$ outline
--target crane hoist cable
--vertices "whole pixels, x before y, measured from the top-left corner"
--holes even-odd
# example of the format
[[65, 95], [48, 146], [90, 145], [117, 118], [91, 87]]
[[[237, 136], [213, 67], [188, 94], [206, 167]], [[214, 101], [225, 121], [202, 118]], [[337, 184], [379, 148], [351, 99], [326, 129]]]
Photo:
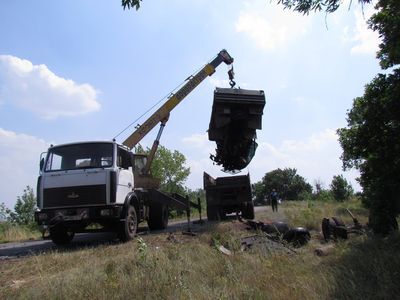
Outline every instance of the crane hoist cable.
[[113, 141], [127, 130], [134, 124], [136, 123], [142, 118], [155, 108], [158, 105], [167, 98], [171, 98], [170, 97], [175, 94], [173, 93], [177, 90], [182, 86], [196, 74], [203, 68], [204, 68], [205, 64], [194, 72], [183, 81], [170, 92], [162, 98], [149, 108], [142, 114], [132, 122], [128, 125], [115, 136], [113, 137]]

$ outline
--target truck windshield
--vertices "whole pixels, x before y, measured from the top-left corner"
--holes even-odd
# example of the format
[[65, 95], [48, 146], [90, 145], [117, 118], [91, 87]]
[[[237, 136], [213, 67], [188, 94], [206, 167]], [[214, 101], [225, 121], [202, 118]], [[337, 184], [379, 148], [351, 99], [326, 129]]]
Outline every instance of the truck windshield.
[[113, 163], [113, 144], [109, 143], [87, 143], [85, 144], [78, 144], [55, 147], [49, 150], [45, 171], [57, 171], [79, 169], [111, 167]]

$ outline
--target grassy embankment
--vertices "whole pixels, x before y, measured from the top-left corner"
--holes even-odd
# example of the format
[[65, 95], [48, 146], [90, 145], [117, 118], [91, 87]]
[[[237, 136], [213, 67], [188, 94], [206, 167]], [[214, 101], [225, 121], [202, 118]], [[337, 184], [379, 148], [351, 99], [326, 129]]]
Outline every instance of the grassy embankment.
[[[215, 225], [210, 225], [195, 237], [185, 236], [178, 232], [168, 239], [168, 234], [146, 235], [128, 243], [105, 245], [68, 251], [62, 249], [49, 253], [21, 259], [0, 262], [0, 298], [65, 299], [87, 298], [102, 299], [113, 298], [194, 299], [376, 299], [380, 298], [393, 299], [399, 296], [400, 260], [398, 253], [400, 245], [400, 236], [396, 235], [385, 239], [365, 236], [353, 236], [350, 240], [338, 242], [330, 255], [323, 257], [315, 256], [314, 249], [322, 244], [318, 232], [313, 232], [312, 241], [305, 247], [297, 249], [297, 253], [275, 252], [262, 249], [241, 252], [239, 238], [255, 234], [246, 230], [242, 223], [235, 221], [229, 221]], [[350, 224], [344, 208], [350, 206], [361, 222], [365, 223], [367, 213], [354, 202], [342, 204], [332, 203], [291, 203], [281, 204], [278, 215], [268, 211], [257, 214], [258, 220], [285, 219], [292, 226], [305, 226], [318, 231], [322, 217], [341, 216]], [[213, 245], [212, 241], [222, 244], [234, 252], [230, 257], [219, 252]]]
[[38, 239], [41, 237], [41, 233], [38, 230], [32, 229], [26, 226], [15, 225], [7, 222], [0, 222], [0, 243], [4, 243], [22, 241], [30, 240], [34, 239]]

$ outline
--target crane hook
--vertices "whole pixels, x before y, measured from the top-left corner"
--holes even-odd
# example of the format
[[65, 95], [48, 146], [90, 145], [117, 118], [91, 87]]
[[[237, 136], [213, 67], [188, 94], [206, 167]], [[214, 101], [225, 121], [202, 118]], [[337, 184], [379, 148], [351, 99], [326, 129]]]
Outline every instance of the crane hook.
[[229, 81], [230, 79], [229, 84], [232, 89], [236, 84], [236, 82], [234, 80], [234, 74], [235, 76], [233, 65], [229, 71], [228, 70]]

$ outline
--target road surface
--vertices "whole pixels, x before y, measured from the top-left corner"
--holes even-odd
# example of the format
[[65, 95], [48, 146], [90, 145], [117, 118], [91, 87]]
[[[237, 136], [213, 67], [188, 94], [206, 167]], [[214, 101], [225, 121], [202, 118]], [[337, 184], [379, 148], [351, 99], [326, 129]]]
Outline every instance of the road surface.
[[[81, 234], [76, 234], [72, 242], [66, 246], [60, 247], [56, 245], [49, 239], [41, 240], [35, 240], [29, 241], [0, 244], [0, 260], [15, 258], [43, 253], [53, 250], [69, 251], [73, 249], [78, 249], [86, 247], [94, 247], [105, 244], [114, 244], [119, 242], [115, 233], [79, 233]], [[168, 228], [164, 230], [150, 232], [146, 226], [140, 226], [138, 230], [138, 235], [149, 234], [158, 234], [168, 232], [188, 231], [187, 221], [174, 221], [169, 223]], [[255, 207], [255, 212], [263, 211], [267, 207]], [[198, 225], [194, 224], [197, 220], [191, 223], [191, 228], [195, 230]], [[236, 216], [232, 216], [233, 219]]]

